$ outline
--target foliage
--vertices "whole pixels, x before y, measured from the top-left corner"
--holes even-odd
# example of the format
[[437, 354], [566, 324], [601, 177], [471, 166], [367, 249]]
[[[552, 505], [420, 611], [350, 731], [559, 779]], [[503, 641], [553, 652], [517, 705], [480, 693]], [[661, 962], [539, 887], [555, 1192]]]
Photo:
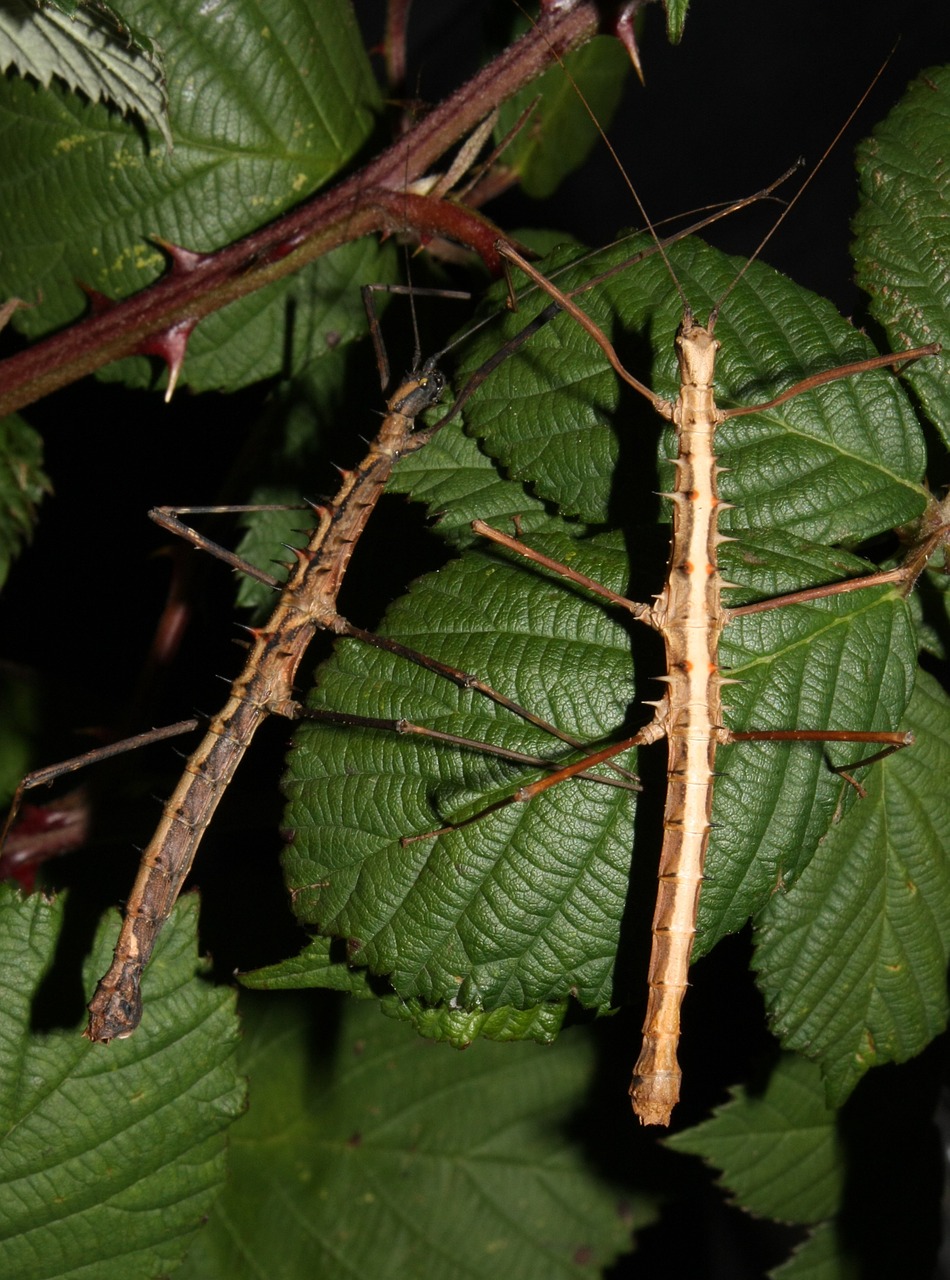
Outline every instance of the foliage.
[[111, 101], [124, 112], [137, 114], [144, 124], [160, 132], [167, 145], [171, 147], [162, 59], [151, 41], [137, 37], [108, 6], [100, 3], [81, 8], [75, 3], [44, 10], [29, 0], [7, 0], [0, 15], [0, 70], [13, 66], [20, 75], [29, 76], [48, 88], [54, 75], [93, 101]]
[[[664, 776], [662, 747], [619, 761], [642, 776], [642, 792], [577, 779], [472, 821], [540, 773], [489, 754], [384, 729], [307, 723], [295, 731], [283, 782], [285, 814], [274, 812], [275, 772], [256, 777], [250, 760], [206, 843], [201, 948], [213, 952], [215, 985], [196, 956], [196, 898], [179, 905], [145, 978], [145, 1021], [132, 1038], [104, 1049], [79, 1038], [80, 1008], [109, 959], [116, 919], [94, 920], [129, 890], [129, 843], [146, 838], [175, 761], [132, 762], [93, 803], [92, 849], [45, 863], [44, 884], [56, 896], [4, 896], [0, 1169], [17, 1215], [0, 1238], [4, 1275], [91, 1275], [119, 1254], [129, 1275], [305, 1276], [328, 1268], [391, 1276], [640, 1274], [631, 1248], [685, 1234], [674, 1209], [708, 1160], [732, 1204], [787, 1227], [767, 1243], [761, 1268], [778, 1276], [875, 1274], [855, 1220], [893, 1222], [902, 1188], [861, 1177], [875, 1090], [910, 1094], [899, 1135], [928, 1164], [934, 1079], [915, 1058], [944, 1027], [950, 926], [946, 796], [950, 719], [942, 666], [917, 662], [947, 643], [947, 603], [934, 565], [911, 603], [887, 585], [733, 620], [721, 643], [731, 727], [913, 728], [915, 746], [856, 773], [866, 798], [827, 766], [853, 763], [854, 746], [747, 742], [723, 749], [684, 1040], [685, 1096], [669, 1151], [635, 1128], [625, 1097], [642, 998]], [[96, 342], [87, 296], [155, 301], [165, 284], [197, 279], [219, 250], [329, 189], [387, 144], [386, 100], [409, 95], [378, 81], [344, 0], [231, 0], [219, 6], [128, 0], [116, 15], [163, 70], [168, 103], [130, 118], [123, 98], [9, 75], [0, 85], [0, 155], [9, 174], [0, 237], [0, 289], [10, 349], [72, 323], [80, 343]], [[430, 444], [398, 467], [384, 532], [369, 533], [352, 560], [347, 608], [365, 626], [415, 577], [378, 626], [387, 637], [478, 677], [584, 744], [610, 742], [639, 727], [663, 660], [650, 636], [591, 594], [475, 539], [473, 517], [506, 529], [614, 590], [647, 601], [663, 581], [673, 440], [563, 314], [510, 355]], [[401, 276], [396, 247], [364, 235], [234, 296], [104, 369], [99, 389], [75, 388], [0, 425], [0, 570], [28, 540], [45, 489], [40, 432], [56, 489], [71, 485], [59, 436], [90, 420], [88, 453], [114, 411], [122, 426], [103, 468], [144, 460], [131, 501], [295, 501], [333, 491], [329, 461], [353, 462], [379, 408], [358, 285]], [[721, 428], [722, 566], [732, 607], [892, 564], [945, 474], [946, 381], [938, 358], [897, 379], [884, 372], [836, 383]], [[10, 787], [32, 745], [38, 764], [82, 749], [51, 742], [43, 713], [114, 736], [215, 704], [221, 685], [188, 683], [188, 668], [220, 670], [225, 623], [202, 619], [210, 648], [185, 650], [171, 670], [169, 702], [138, 700], [136, 666], [157, 603], [121, 515], [111, 517], [103, 550], [54, 522], [52, 571], [26, 555], [12, 573], [4, 642], [10, 658], [61, 674], [1, 670], [0, 778]], [[940, 168], [950, 77], [931, 68], [860, 147], [855, 259], [885, 343], [948, 341], [946, 192]], [[824, 300], [756, 262], [722, 304], [717, 392], [721, 405], [761, 403], [811, 373], [872, 354], [876, 346]], [[540, 726], [387, 650], [344, 640], [319, 670], [309, 707], [419, 725], [551, 760], [577, 754]], [[541, 203], [518, 238], [556, 251], [540, 263], [566, 289], [644, 254], [579, 298], [635, 373], [664, 396], [675, 389], [672, 341], [682, 305], [649, 238], [583, 257]], [[532, 117], [486, 184], [518, 181], [545, 201], [590, 146], [590, 125], [559, 65], [505, 109], [499, 137], [529, 103]], [[549, 300], [529, 291], [506, 317], [500, 285], [480, 304], [485, 326], [448, 359], [456, 389]], [[742, 264], [691, 238], [668, 250], [678, 281], [702, 319]], [[605, 37], [576, 54], [571, 73], [600, 114], [617, 98], [618, 51]], [[240, 553], [268, 570], [281, 542], [300, 544], [307, 514], [248, 514]], [[40, 610], [44, 571], [57, 583], [56, 620], [79, 619], [69, 647], [16, 649], [19, 618]], [[413, 281], [484, 286], [479, 266], [447, 262], [430, 230]], [[173, 331], [188, 341], [175, 398], [159, 422], [150, 415]], [[84, 555], [109, 567], [103, 600], [66, 605]], [[419, 299], [424, 351], [444, 345], [448, 324]], [[273, 590], [254, 582], [239, 589], [243, 619], [267, 610]], [[165, 619], [210, 590], [175, 577]], [[928, 1185], [914, 1244], [925, 1261], [937, 1191]], [[29, 818], [55, 845], [57, 803]], [[396, 542], [414, 510], [428, 513], [429, 532]], [[240, 1047], [229, 978], [242, 969]], [[686, 3], [667, 4], [670, 34], [682, 36]], [[275, 889], [277, 826], [285, 839], [281, 893]], [[782, 1052], [761, 1032], [761, 999]], [[401, 327], [391, 299], [383, 328]]]
[[[129, 1276], [150, 1277], [175, 1264], [215, 1200], [225, 1173], [225, 1133], [244, 1108], [245, 1088], [233, 1058], [238, 1032], [232, 993], [204, 984], [196, 990], [195, 903], [186, 904], [162, 940], [148, 977], [154, 1017], [152, 1035], [122, 1043], [108, 1059], [78, 1035], [74, 1010], [63, 1009], [62, 992], [49, 991], [68, 906], [63, 895], [51, 903], [38, 894], [22, 901], [11, 887], [3, 886], [1, 904], [3, 957], [2, 1139], [0, 1161], [6, 1208], [0, 1247], [6, 1272], [23, 1278], [89, 1275], [118, 1259]], [[84, 986], [107, 961], [116, 920], [112, 915], [102, 923], [84, 967]], [[48, 1025], [33, 1023], [42, 1009]]]

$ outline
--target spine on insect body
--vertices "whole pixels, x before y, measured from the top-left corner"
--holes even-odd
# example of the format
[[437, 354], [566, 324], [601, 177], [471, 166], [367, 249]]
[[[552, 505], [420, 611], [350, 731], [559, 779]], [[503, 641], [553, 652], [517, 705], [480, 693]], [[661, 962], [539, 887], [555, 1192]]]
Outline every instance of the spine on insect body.
[[673, 527], [668, 580], [652, 611], [654, 625], [663, 630], [667, 654], [666, 733], [668, 744], [668, 782], [649, 974], [648, 998], [641, 1048], [630, 1089], [634, 1110], [642, 1123], [667, 1125], [678, 1098], [681, 1075], [677, 1059], [681, 1005], [684, 998], [710, 827], [714, 757], [721, 725], [720, 677], [717, 666], [717, 650], [723, 622], [717, 561], [717, 517], [719, 505], [713, 437], [720, 416], [713, 399], [713, 378], [717, 343], [711, 331], [686, 318], [676, 340], [682, 387], [672, 413], [679, 443], [673, 504]]
[[336, 610], [337, 597], [354, 548], [384, 488], [396, 459], [410, 446], [415, 416], [438, 400], [445, 384], [440, 372], [428, 366], [424, 372], [409, 379], [389, 402], [387, 417], [360, 468], [343, 474], [343, 482], [332, 506], [316, 508], [319, 522], [306, 548], [295, 552], [297, 563], [266, 626], [252, 630], [251, 651], [222, 711], [212, 719], [202, 740], [187, 762], [182, 777], [164, 808], [159, 825], [142, 856], [111, 967], [98, 984], [90, 1005], [86, 1037], [103, 1044], [131, 1035], [142, 1017], [141, 977], [157, 939], [190, 870], [201, 838], [259, 725], [271, 713], [296, 718], [299, 708], [294, 698], [294, 680], [300, 662], [316, 629], [338, 631], [346, 627]]

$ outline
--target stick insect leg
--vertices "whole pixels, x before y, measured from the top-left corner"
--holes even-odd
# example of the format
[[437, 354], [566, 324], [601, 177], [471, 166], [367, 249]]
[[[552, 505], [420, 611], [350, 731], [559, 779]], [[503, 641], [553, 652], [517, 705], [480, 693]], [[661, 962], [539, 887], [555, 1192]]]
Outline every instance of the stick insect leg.
[[533, 562], [584, 588], [593, 592], [609, 602], [623, 608], [640, 621], [653, 625], [651, 606], [632, 601], [602, 584], [539, 552], [515, 538], [493, 528], [480, 520], [472, 521], [473, 531], [489, 540], [497, 543]]
[[874, 744], [881, 749], [846, 766], [829, 765], [832, 771], [838, 774], [853, 787], [861, 798], [866, 798], [866, 792], [852, 775], [852, 771], [878, 762], [906, 747], [913, 745], [915, 738], [913, 732], [889, 731], [808, 730], [775, 730], [753, 729], [742, 731], [723, 730], [719, 741], [724, 744], [744, 741], [773, 742], [844, 742]]
[[[936, 529], [932, 529], [914, 543], [898, 567], [818, 587], [805, 589], [725, 611], [728, 618], [763, 612], [790, 604], [803, 604], [872, 587], [895, 584], [903, 591], [909, 591], [938, 547], [947, 540], [947, 525], [941, 522]], [[742, 732], [721, 729], [720, 742], [725, 743], [744, 741], [802, 741], [866, 743], [881, 746], [880, 750], [845, 767], [832, 765], [833, 770], [853, 786], [860, 796], [865, 797], [865, 791], [852, 775], [851, 771], [877, 762], [913, 743], [914, 734], [888, 731], [786, 730], [750, 729]]]
[[18, 784], [0, 834], [0, 849], [2, 849], [19, 813], [26, 792], [37, 787], [49, 785], [61, 777], [124, 753], [193, 731], [199, 724], [198, 719], [188, 719], [167, 726], [146, 731], [29, 773]]
[[[563, 766], [553, 761], [483, 741], [432, 729], [407, 720], [365, 716], [347, 712], [335, 712], [328, 709], [300, 708], [295, 718], [351, 728], [365, 728], [421, 737], [490, 755], [532, 768], [560, 772]], [[579, 773], [572, 776], [627, 790], [638, 791], [642, 790], [636, 776], [626, 770], [614, 766], [623, 777], [611, 777], [599, 774]]]
[[183, 514], [229, 514], [266, 511], [312, 510], [307, 504], [292, 504], [280, 503], [218, 506], [158, 507], [150, 510], [149, 517], [161, 527], [228, 564], [239, 572], [278, 590], [283, 584], [276, 578], [188, 526], [177, 517]]
[[[562, 730], [501, 693], [475, 676], [410, 648], [390, 638], [367, 631], [341, 619], [342, 633], [403, 658], [452, 682], [460, 688], [476, 692], [510, 711], [517, 716], [554, 736], [577, 750], [587, 750], [589, 745]], [[638, 784], [638, 779], [627, 770], [614, 766], [617, 772], [631, 783]], [[472, 743], [454, 738], [450, 739], [468, 746]], [[413, 732], [425, 732], [417, 726], [412, 726]], [[408, 727], [400, 732], [409, 732]], [[543, 767], [549, 767], [548, 761]]]
[[904, 592], [910, 591], [931, 557], [941, 544], [947, 542], [949, 526], [942, 523], [938, 528], [929, 532], [909, 549], [900, 565], [894, 568], [812, 588], [808, 588], [726, 610], [727, 619], [763, 612], [790, 604], [800, 604], [878, 586], [897, 585]]
[[652, 720], [635, 734], [600, 750], [586, 755], [579, 760], [555, 770], [546, 777], [538, 780], [487, 806], [469, 817], [434, 830], [402, 838], [401, 843], [404, 847], [422, 840], [431, 839], [468, 826], [515, 803], [526, 803], [556, 785], [571, 778], [581, 778], [601, 782], [608, 781], [600, 775], [589, 775], [588, 771], [599, 764], [608, 763], [616, 756], [634, 747], [647, 745], [665, 736], [665, 703], [657, 711]]
[[[382, 283], [372, 283], [361, 286], [361, 294], [380, 378], [381, 388], [384, 393], [390, 385], [391, 377], [391, 368], [373, 297], [377, 293], [408, 295], [412, 299], [419, 296], [426, 296], [465, 301], [471, 301], [471, 292]], [[416, 334], [416, 345], [415, 358], [417, 365], [420, 360], [418, 334]]]

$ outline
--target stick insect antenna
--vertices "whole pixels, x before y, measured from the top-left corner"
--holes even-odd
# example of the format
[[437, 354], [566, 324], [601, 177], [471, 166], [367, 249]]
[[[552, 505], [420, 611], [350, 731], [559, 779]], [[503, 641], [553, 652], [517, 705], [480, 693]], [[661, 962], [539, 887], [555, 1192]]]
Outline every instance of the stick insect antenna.
[[[893, 55], [892, 49], [843, 123], [825, 149], [817, 163], [810, 171], [795, 194], [787, 204], [742, 268], [714, 305], [709, 315], [708, 328], [713, 331], [720, 308], [750, 267], [758, 258], [800, 200], [861, 109], [884, 72]], [[796, 163], [778, 182], [782, 182], [806, 162], [801, 156]]]

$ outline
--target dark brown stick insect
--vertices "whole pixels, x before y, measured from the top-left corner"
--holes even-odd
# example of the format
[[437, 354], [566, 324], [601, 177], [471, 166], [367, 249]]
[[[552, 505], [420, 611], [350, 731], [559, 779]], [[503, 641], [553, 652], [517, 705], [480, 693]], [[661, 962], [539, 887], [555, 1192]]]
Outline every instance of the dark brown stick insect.
[[[187, 529], [168, 508], [152, 512], [153, 518], [280, 591], [279, 600], [266, 625], [251, 630], [252, 643], [244, 669], [233, 684], [226, 705], [209, 722], [201, 742], [188, 759], [181, 780], [165, 805], [157, 830], [143, 853], [139, 872], [129, 898], [112, 965], [99, 984], [91, 1002], [87, 1038], [104, 1043], [130, 1035], [142, 1018], [141, 978], [159, 932], [168, 917], [194, 859], [199, 842], [257, 729], [267, 716], [277, 714], [293, 719], [300, 713], [293, 686], [297, 669], [315, 632], [321, 629], [346, 633], [350, 625], [336, 612], [336, 600], [352, 553], [384, 489], [395, 459], [424, 445], [431, 436], [415, 424], [420, 414], [440, 401], [446, 381], [433, 360], [408, 376], [388, 402], [385, 419], [361, 464], [345, 474], [338, 493], [329, 505], [313, 507], [319, 521], [284, 586]], [[50, 781], [50, 769], [30, 776], [19, 788], [4, 833], [8, 829], [25, 788]], [[168, 731], [141, 735], [128, 746], [194, 727], [194, 722], [184, 722]], [[58, 767], [59, 774], [83, 762], [81, 758]]]
[[[192, 865], [201, 839], [257, 730], [270, 714], [297, 720], [304, 713], [296, 697], [294, 680], [307, 646], [318, 629], [355, 637], [440, 673], [516, 711], [521, 710], [482, 681], [356, 627], [337, 612], [336, 601], [353, 551], [385, 488], [395, 462], [426, 445], [454, 413], [454, 408], [430, 428], [417, 426], [418, 416], [440, 402], [446, 383], [434, 357], [416, 368], [389, 399], [387, 414], [363, 461], [346, 473], [334, 500], [313, 508], [319, 518], [306, 546], [295, 552], [297, 564], [284, 584], [182, 523], [182, 514], [259, 510], [255, 508], [155, 508], [150, 514], [157, 523], [280, 593], [278, 601], [265, 625], [251, 630], [250, 653], [223, 709], [208, 722], [203, 738], [187, 760], [182, 777], [166, 803], [157, 829], [143, 852], [110, 970], [100, 981], [89, 1007], [88, 1039], [104, 1043], [131, 1035], [142, 1017], [141, 979], [158, 935], [168, 917]], [[199, 722], [192, 720], [149, 732], [28, 775], [17, 790], [3, 834], [9, 830], [27, 790], [121, 752], [193, 730]], [[486, 744], [470, 744], [530, 767], [555, 767], [539, 757]], [[580, 743], [540, 718], [534, 719], [545, 731], [579, 747]], [[625, 788], [636, 784], [622, 768], [618, 776], [604, 780]], [[379, 346], [368, 286], [364, 292], [373, 332]]]
[[[881, 357], [826, 305], [756, 264], [735, 286], [736, 265], [693, 242], [669, 253], [678, 284], [706, 325], [681, 314], [663, 261], [656, 259], [599, 287], [583, 315], [567, 296], [581, 282], [537, 283], [573, 314], [546, 330], [471, 403], [470, 428], [508, 476], [499, 476], [461, 442], [451, 444], [463, 477], [438, 487], [419, 470], [405, 480], [460, 530], [467, 514], [516, 516], [519, 538], [475, 528], [547, 570], [541, 578], [478, 550], [395, 609], [387, 630], [449, 663], [473, 669], [581, 738], [620, 740], [568, 766], [562, 776], [667, 736], [668, 781], [644, 1043], [630, 1092], [641, 1122], [666, 1124], [680, 1092], [676, 1049], [688, 962], [801, 875], [818, 840], [858, 790], [848, 771], [910, 741], [898, 724], [910, 693], [916, 647], [904, 597], [945, 532], [940, 525], [922, 532], [898, 565], [878, 571], [843, 548], [919, 518], [928, 505], [917, 424], [889, 369], [937, 353], [935, 345]], [[300, 917], [350, 941], [350, 954], [389, 979], [399, 996], [465, 1011], [556, 1009], [568, 993], [594, 1008], [616, 1003], [613, 963], [627, 912], [632, 797], [574, 786], [551, 788], [558, 774], [513, 790], [498, 764], [414, 743], [371, 747], [354, 770], [369, 793], [397, 797], [399, 806], [375, 807], [335, 838], [326, 819], [352, 781], [334, 773], [308, 785], [310, 759], [290, 788], [290, 817], [298, 832], [288, 859]], [[473, 736], [519, 741], [530, 730], [485, 707], [491, 726], [431, 681], [407, 676], [383, 656], [346, 646], [325, 695], [343, 694], [354, 713], [374, 702], [380, 722], [405, 710], [432, 728], [464, 722]], [[579, 590], [593, 593], [662, 634], [666, 650], [665, 690], [648, 725], [624, 727], [632, 697], [628, 630], [580, 601]], [[653, 605], [633, 602], [628, 582], [646, 545], [637, 517], [659, 487], [673, 508], [673, 542], [667, 580]], [[641, 442], [649, 428], [619, 395], [616, 373], [677, 429], [662, 444], [659, 484]], [[655, 332], [652, 390], [627, 373], [615, 347], [642, 355]], [[536, 495], [591, 526], [615, 519], [620, 537], [548, 521]], [[730, 290], [728, 307], [717, 321], [716, 302]], [[577, 340], [579, 321], [599, 347]], [[670, 362], [678, 324], [679, 371]], [[704, 866], [714, 820], [714, 858]], [[612, 346], [602, 334], [621, 329]]]
[[336, 611], [336, 601], [352, 552], [383, 491], [395, 459], [425, 443], [427, 433], [414, 431], [417, 416], [440, 400], [445, 380], [433, 362], [412, 374], [390, 399], [383, 425], [361, 464], [346, 476], [331, 505], [315, 509], [319, 521], [305, 549], [297, 554], [297, 563], [267, 624], [253, 630], [251, 652], [221, 711], [211, 719], [202, 741], [187, 762], [183, 776], [165, 806], [161, 820], [142, 857], [111, 967], [100, 981], [89, 1007], [88, 1039], [105, 1043], [131, 1034], [142, 1017], [141, 977], [158, 933], [167, 918], [193, 862], [197, 846], [258, 727], [271, 713], [297, 719], [299, 712], [294, 686], [297, 669], [314, 634], [321, 629], [345, 632], [348, 626]]

